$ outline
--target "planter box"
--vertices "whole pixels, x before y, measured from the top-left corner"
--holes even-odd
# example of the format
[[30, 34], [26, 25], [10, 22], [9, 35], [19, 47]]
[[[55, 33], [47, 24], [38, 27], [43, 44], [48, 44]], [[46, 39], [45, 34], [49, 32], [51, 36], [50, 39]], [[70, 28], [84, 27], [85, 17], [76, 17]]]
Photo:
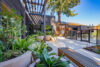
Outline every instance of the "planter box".
[[31, 51], [27, 51], [27, 52], [20, 56], [10, 60], [6, 61], [0, 63], [0, 67], [28, 67], [31, 62], [32, 56], [31, 52], [32, 53]]

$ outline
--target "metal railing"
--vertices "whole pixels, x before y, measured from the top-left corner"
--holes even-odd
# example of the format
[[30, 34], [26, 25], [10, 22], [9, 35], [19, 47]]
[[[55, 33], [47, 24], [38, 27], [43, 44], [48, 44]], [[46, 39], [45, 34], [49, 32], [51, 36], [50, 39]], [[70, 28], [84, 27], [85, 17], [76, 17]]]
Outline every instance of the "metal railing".
[[83, 41], [85, 41], [91, 43], [100, 44], [100, 29], [91, 29], [87, 30], [76, 30], [68, 31], [67, 35], [66, 36], [67, 38], [72, 39]]

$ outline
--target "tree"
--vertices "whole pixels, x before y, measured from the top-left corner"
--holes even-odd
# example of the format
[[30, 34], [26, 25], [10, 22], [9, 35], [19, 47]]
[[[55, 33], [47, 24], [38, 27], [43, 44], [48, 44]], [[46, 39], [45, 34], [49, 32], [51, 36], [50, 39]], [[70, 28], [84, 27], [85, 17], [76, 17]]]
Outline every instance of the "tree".
[[100, 24], [98, 24], [98, 29], [100, 29]]
[[47, 9], [51, 9], [52, 13], [57, 12], [58, 16], [58, 22], [60, 25], [61, 21], [61, 13], [62, 13], [69, 17], [70, 16], [74, 16], [78, 14], [79, 13], [75, 13], [75, 10], [71, 10], [71, 9], [79, 4], [80, 4], [80, 0], [48, 0], [48, 4]]

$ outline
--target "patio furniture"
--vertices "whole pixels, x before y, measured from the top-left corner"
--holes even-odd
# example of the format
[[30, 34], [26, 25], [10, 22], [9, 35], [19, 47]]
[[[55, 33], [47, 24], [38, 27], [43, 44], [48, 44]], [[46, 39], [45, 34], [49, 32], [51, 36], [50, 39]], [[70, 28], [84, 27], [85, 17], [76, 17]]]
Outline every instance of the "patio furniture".
[[63, 54], [78, 66], [81, 67], [100, 67], [99, 63], [98, 63], [91, 59], [83, 55], [82, 55], [79, 53], [71, 49], [67, 48], [58, 48], [58, 55], [62, 55], [62, 53], [65, 53]]

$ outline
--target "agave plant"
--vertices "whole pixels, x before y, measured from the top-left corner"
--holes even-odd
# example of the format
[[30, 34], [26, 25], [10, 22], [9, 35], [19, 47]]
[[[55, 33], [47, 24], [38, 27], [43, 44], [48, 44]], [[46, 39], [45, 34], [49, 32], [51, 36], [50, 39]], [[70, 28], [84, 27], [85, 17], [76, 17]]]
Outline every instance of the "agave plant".
[[69, 67], [70, 61], [61, 61], [61, 57], [64, 55], [62, 55], [57, 58], [56, 58], [52, 55], [55, 55], [55, 53], [51, 53], [50, 55], [45, 47], [42, 53], [43, 54], [37, 53], [37, 55], [40, 60], [41, 61], [37, 63], [36, 66], [37, 67]]
[[42, 41], [36, 45], [35, 46], [33, 50], [35, 53], [40, 53], [40, 55], [43, 51], [45, 47], [46, 49], [48, 47], [47, 43], [46, 45], [44, 41]]
[[36, 67], [69, 67], [70, 61], [61, 61], [61, 57], [64, 55], [62, 55], [57, 58], [56, 58], [53, 56], [57, 53], [50, 53], [49, 55], [47, 48], [44, 48], [40, 50], [40, 47], [38, 51], [38, 49], [36, 50], [35, 51], [36, 56], [40, 59], [40, 63], [39, 61], [36, 65]]
[[28, 39], [27, 37], [23, 39], [19, 38], [14, 41], [13, 48], [16, 49], [25, 50], [29, 50], [29, 46], [32, 45], [35, 40], [33, 36], [30, 36]]

